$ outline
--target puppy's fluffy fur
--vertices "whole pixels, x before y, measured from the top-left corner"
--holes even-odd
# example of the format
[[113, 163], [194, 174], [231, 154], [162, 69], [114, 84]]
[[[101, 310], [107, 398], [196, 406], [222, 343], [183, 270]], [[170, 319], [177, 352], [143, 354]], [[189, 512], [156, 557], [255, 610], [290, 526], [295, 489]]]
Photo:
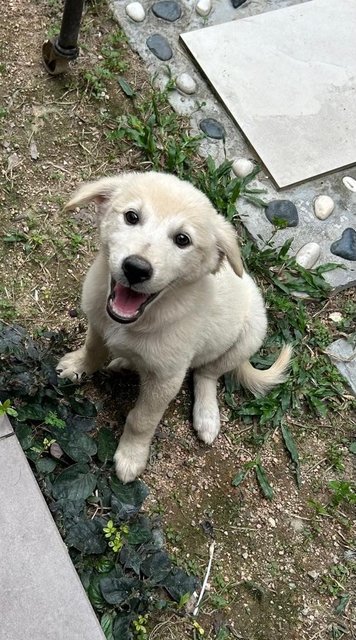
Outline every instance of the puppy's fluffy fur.
[[233, 371], [242, 384], [256, 394], [263, 394], [283, 380], [291, 355], [291, 347], [284, 347], [275, 363], [267, 370], [256, 370], [248, 360], [260, 347], [266, 334], [267, 322], [263, 299], [255, 283], [244, 270], [232, 225], [216, 212], [208, 199], [190, 184], [168, 174], [149, 172], [145, 173], [128, 173], [84, 185], [76, 192], [65, 209], [72, 209], [93, 200], [97, 203], [101, 249], [85, 279], [82, 297], [82, 307], [87, 316], [89, 325], [85, 345], [80, 349], [64, 356], [58, 364], [59, 375], [75, 380], [102, 367], [109, 358], [114, 359], [111, 368], [131, 368], [139, 373], [141, 384], [138, 400], [128, 416], [115, 456], [116, 473], [123, 482], [131, 482], [144, 470], [155, 429], [169, 403], [179, 391], [188, 368], [194, 369], [194, 398], [193, 425], [199, 437], [206, 443], [212, 443], [219, 433], [220, 423], [216, 393], [217, 379], [226, 372]]

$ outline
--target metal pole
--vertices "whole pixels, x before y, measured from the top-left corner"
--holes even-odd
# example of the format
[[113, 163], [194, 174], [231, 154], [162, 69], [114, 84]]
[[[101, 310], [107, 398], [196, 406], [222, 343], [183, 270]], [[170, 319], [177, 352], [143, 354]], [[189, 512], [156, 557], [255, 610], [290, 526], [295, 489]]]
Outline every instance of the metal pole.
[[65, 0], [60, 32], [59, 36], [44, 42], [42, 49], [42, 57], [44, 65], [48, 73], [52, 75], [57, 75], [66, 71], [68, 67], [69, 61], [76, 59], [79, 54], [79, 49], [77, 45], [81, 19], [84, 5], [84, 0]]

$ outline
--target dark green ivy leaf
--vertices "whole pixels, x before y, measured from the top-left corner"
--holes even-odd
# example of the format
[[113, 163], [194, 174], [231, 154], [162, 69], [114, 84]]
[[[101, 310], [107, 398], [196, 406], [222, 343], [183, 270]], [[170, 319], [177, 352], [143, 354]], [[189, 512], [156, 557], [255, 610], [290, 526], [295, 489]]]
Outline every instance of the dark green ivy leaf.
[[36, 462], [36, 468], [38, 472], [43, 474], [46, 475], [53, 472], [57, 465], [57, 461], [55, 459], [47, 457], [42, 457], [44, 458], [39, 458]]
[[62, 449], [70, 458], [76, 462], [89, 462], [92, 456], [96, 454], [97, 448], [95, 441], [89, 436], [86, 433], [70, 431], [66, 431], [62, 432], [57, 432], [56, 438]]
[[112, 605], [119, 605], [128, 600], [135, 589], [139, 588], [141, 582], [136, 578], [131, 578], [125, 577], [121, 578], [111, 577], [104, 577], [100, 579], [100, 587], [102, 595], [106, 602]]
[[84, 500], [92, 494], [96, 486], [96, 477], [90, 473], [88, 465], [82, 464], [75, 464], [68, 468], [58, 475], [53, 484], [52, 493], [54, 498], [57, 499], [65, 498], [72, 501], [82, 499]]
[[151, 579], [156, 583], [160, 582], [166, 578], [172, 569], [172, 563], [168, 556], [168, 554], [164, 552], [158, 552], [151, 555], [141, 564], [141, 570], [145, 576]]
[[20, 443], [23, 450], [25, 451], [31, 448], [32, 444], [33, 446], [34, 438], [33, 429], [29, 425], [25, 424], [18, 424], [15, 430], [18, 439]]
[[131, 569], [136, 575], [140, 575], [140, 569], [142, 561], [142, 557], [132, 545], [125, 544], [121, 550], [120, 555], [120, 562], [125, 569]]
[[143, 503], [149, 492], [147, 486], [141, 481], [137, 480], [128, 484], [123, 484], [116, 476], [111, 479], [110, 484], [112, 490], [114, 494], [112, 498], [112, 509], [117, 515], [119, 519], [126, 520], [131, 517], [139, 511]]
[[101, 618], [100, 622], [101, 628], [102, 628], [104, 633], [107, 640], [114, 640], [113, 631], [114, 614], [106, 612]]
[[192, 594], [197, 587], [197, 580], [193, 576], [189, 576], [182, 570], [177, 568], [170, 572], [161, 583], [167, 591], [172, 598], [177, 602], [187, 593]]
[[89, 599], [94, 608], [98, 610], [103, 610], [106, 605], [105, 601], [102, 594], [100, 586], [100, 581], [103, 577], [101, 573], [101, 575], [94, 575], [91, 580], [89, 587], [87, 591]]
[[95, 518], [92, 520], [86, 519], [74, 524], [67, 530], [67, 534], [65, 540], [67, 546], [75, 548], [83, 554], [102, 554], [106, 549], [107, 543], [103, 533], [103, 528], [105, 525], [105, 520], [101, 518]]
[[133, 618], [132, 614], [126, 614], [119, 612], [118, 613], [114, 621], [113, 628], [113, 634], [114, 640], [133, 640], [132, 626], [132, 622]]
[[148, 519], [144, 517], [139, 517], [133, 523], [129, 525], [129, 530], [127, 534], [125, 534], [125, 538], [128, 543], [133, 545], [142, 544], [150, 541], [152, 537], [152, 533], [150, 524]]
[[100, 429], [97, 439], [97, 452], [100, 462], [105, 463], [112, 460], [118, 443], [116, 438], [111, 429], [104, 427]]

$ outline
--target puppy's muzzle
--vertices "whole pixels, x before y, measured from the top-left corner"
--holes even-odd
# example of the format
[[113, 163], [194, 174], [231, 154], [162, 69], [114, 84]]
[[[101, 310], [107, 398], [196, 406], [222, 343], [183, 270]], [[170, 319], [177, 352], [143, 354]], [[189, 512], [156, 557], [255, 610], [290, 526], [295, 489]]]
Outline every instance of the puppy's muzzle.
[[137, 255], [133, 255], [126, 257], [122, 264], [122, 269], [125, 276], [130, 286], [141, 283], [150, 279], [152, 275], [153, 271], [152, 265], [145, 259]]

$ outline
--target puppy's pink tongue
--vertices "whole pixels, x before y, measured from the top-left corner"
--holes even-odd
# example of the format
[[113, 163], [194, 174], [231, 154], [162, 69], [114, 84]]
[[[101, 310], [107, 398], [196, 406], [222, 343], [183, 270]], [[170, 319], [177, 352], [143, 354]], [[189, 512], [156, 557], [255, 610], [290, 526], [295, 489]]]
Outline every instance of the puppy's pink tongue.
[[114, 288], [113, 292], [112, 305], [114, 311], [120, 316], [127, 317], [129, 318], [135, 316], [142, 304], [149, 298], [149, 294], [139, 293], [119, 283], [117, 283]]

